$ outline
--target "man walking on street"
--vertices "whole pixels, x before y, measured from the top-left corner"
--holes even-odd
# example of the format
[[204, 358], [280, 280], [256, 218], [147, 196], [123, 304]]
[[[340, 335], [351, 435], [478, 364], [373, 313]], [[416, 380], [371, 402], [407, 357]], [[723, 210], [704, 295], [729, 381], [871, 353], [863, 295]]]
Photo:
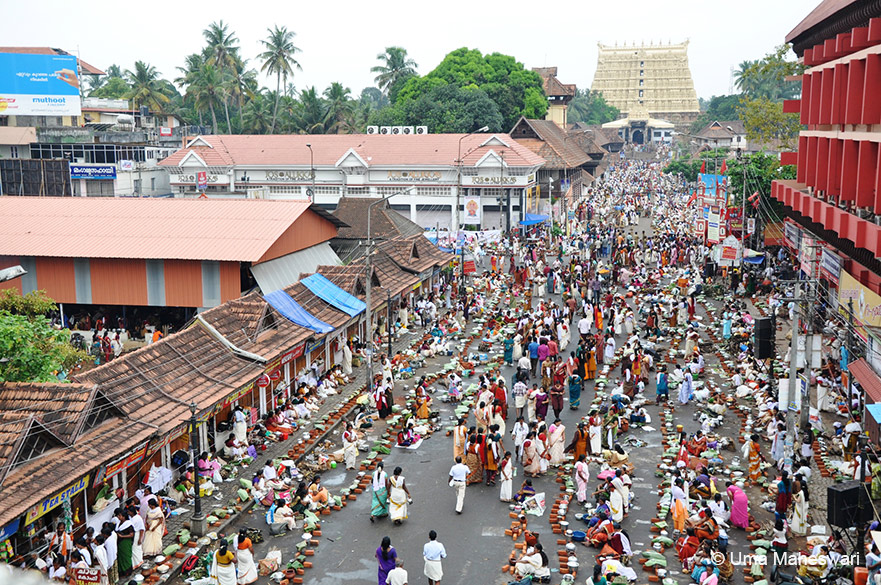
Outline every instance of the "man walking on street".
[[408, 576], [407, 571], [403, 569], [404, 562], [402, 558], [397, 558], [395, 562], [395, 567], [387, 574], [386, 581], [387, 585], [408, 585]]
[[424, 573], [428, 580], [430, 585], [438, 585], [443, 577], [442, 564], [442, 559], [447, 557], [444, 545], [437, 541], [437, 534], [435, 530], [429, 531], [429, 542], [424, 545], [423, 554], [425, 562]]
[[466, 479], [469, 472], [468, 466], [462, 463], [462, 459], [459, 455], [455, 460], [456, 462], [452, 467], [450, 471], [450, 484], [456, 491], [456, 513], [461, 515], [463, 506], [466, 486]]

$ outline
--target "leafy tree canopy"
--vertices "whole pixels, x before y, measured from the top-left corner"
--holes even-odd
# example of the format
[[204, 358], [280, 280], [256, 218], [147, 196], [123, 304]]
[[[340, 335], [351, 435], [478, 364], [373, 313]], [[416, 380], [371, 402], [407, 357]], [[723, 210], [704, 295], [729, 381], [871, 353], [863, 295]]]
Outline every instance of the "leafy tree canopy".
[[464, 133], [474, 131], [484, 126], [488, 126], [491, 132], [501, 132], [505, 128], [502, 116], [496, 103], [482, 90], [472, 87], [459, 87], [441, 82], [415, 99], [408, 99], [393, 106], [376, 112], [371, 119], [371, 124], [382, 125], [427, 125], [434, 133]]
[[706, 109], [690, 127], [690, 132], [694, 134], [701, 131], [703, 128], [714, 121], [726, 121], [739, 119], [739, 113], [738, 109], [742, 96], [737, 94], [714, 96], [706, 103]]
[[576, 96], [568, 105], [567, 118], [570, 123], [582, 122], [583, 123], [593, 125], [603, 124], [614, 120], [618, 118], [620, 114], [619, 109], [607, 103], [604, 98], [601, 92], [588, 90], [577, 90]]
[[788, 59], [790, 52], [790, 47], [787, 43], [777, 47], [763, 58], [755, 61], [743, 61], [735, 73], [736, 80], [735, 84], [749, 99], [762, 98], [777, 102], [787, 99], [792, 99], [798, 96], [800, 92], [800, 83], [796, 81], [788, 81], [786, 77], [801, 74], [804, 69], [803, 65]]
[[795, 145], [801, 127], [799, 113], [783, 113], [783, 104], [764, 97], [754, 98], [745, 97], [741, 102], [739, 109], [740, 118], [744, 124], [748, 141], [763, 146], [767, 146], [778, 140], [781, 149], [792, 149]]
[[[541, 78], [537, 73], [527, 70], [513, 57], [496, 53], [484, 55], [477, 49], [460, 48], [448, 54], [434, 70], [422, 77], [415, 76], [406, 81], [396, 96], [395, 107], [405, 108], [408, 101], [416, 101], [444, 85], [480, 90], [494, 102], [502, 118], [501, 128], [511, 129], [521, 115], [530, 118], [543, 118], [547, 110], [547, 101], [543, 91]], [[422, 125], [429, 125], [432, 132], [445, 131], [421, 121]]]
[[44, 382], [57, 381], [57, 373], [69, 370], [88, 357], [87, 353], [74, 349], [69, 342], [69, 331], [56, 329], [51, 326], [45, 314], [56, 308], [55, 303], [41, 290], [22, 296], [16, 291], [5, 290], [0, 295], [0, 381], [21, 382]]

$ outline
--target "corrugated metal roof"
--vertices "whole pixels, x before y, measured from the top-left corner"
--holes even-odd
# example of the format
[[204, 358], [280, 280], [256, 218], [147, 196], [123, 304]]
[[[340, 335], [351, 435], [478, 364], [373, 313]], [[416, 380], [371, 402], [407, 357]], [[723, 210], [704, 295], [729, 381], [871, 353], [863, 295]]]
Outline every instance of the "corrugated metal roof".
[[308, 201], [188, 199], [106, 198], [0, 197], [0, 256], [208, 260], [257, 262], [276, 241], [311, 206]]
[[[160, 165], [177, 166], [189, 152], [195, 152], [208, 166], [272, 166], [333, 167], [351, 149], [371, 166], [454, 166], [460, 153], [458, 144], [461, 138], [461, 155], [465, 166], [473, 165], [491, 150], [502, 153], [508, 166], [536, 166], [544, 164], [544, 159], [509, 138], [508, 134], [497, 133], [496, 136], [512, 146], [500, 146], [496, 144], [481, 146], [488, 138], [488, 134], [474, 134], [469, 136], [461, 134], [393, 135], [374, 134], [328, 135], [213, 135], [199, 137], [191, 148], [183, 148], [162, 161]], [[311, 144], [315, 160], [310, 162], [310, 150], [305, 144]]]
[[301, 275], [305, 273], [315, 273], [319, 265], [340, 265], [340, 260], [327, 241], [297, 252], [251, 266], [251, 271], [263, 292], [267, 293], [284, 288], [300, 280]]

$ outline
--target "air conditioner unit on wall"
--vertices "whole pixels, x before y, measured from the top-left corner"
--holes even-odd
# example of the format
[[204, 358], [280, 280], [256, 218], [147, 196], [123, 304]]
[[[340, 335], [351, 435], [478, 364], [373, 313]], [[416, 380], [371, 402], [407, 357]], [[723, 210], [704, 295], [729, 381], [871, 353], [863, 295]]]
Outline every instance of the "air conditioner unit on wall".
[[379, 133], [384, 135], [388, 135], [393, 133], [392, 131], [392, 127], [390, 126], [381, 126], [380, 129]]
[[424, 134], [428, 134], [428, 127], [426, 126], [416, 126], [415, 129], [415, 134], [420, 135]]
[[403, 126], [395, 126], [393, 127], [392, 128], [392, 134], [397, 135], [399, 135], [403, 133]]
[[412, 126], [406, 126], [402, 127], [402, 134], [409, 135], [415, 134], [414, 133], [414, 127]]
[[370, 135], [371, 134], [378, 134], [379, 132], [379, 127], [377, 126], [368, 126], [366, 130], [366, 134]]

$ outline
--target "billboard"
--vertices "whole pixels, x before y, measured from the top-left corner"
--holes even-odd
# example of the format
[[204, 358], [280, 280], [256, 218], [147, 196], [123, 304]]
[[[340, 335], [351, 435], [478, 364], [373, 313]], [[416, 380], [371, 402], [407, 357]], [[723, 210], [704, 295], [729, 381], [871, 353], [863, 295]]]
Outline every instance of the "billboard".
[[71, 163], [69, 167], [71, 179], [103, 180], [116, 179], [117, 175], [116, 166], [112, 164], [87, 164]]
[[471, 195], [466, 195], [464, 198], [464, 218], [463, 223], [469, 225], [479, 225], [481, 222], [481, 205], [479, 196]]
[[80, 84], [77, 57], [69, 55], [56, 55], [0, 53], [0, 115], [77, 116], [81, 115]]

